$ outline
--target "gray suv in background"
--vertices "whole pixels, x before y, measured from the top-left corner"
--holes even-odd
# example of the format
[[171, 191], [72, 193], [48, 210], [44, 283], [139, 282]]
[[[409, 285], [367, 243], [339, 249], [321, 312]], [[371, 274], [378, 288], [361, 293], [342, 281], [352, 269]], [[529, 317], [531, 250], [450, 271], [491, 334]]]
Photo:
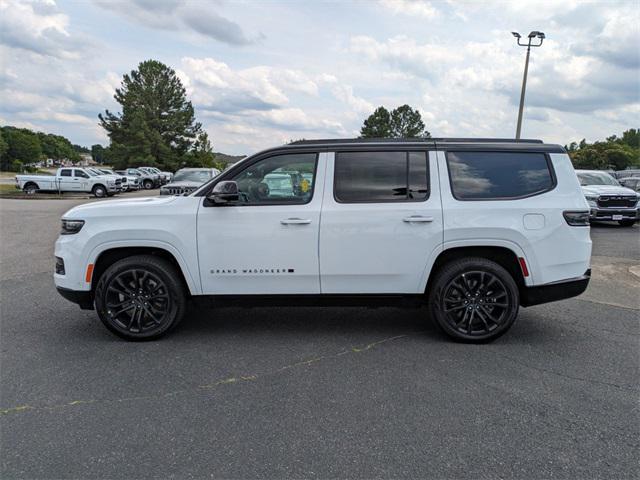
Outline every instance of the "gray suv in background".
[[214, 168], [184, 168], [177, 171], [173, 177], [172, 182], [161, 187], [160, 191], [160, 195], [177, 195], [188, 194], [194, 191], [203, 184], [219, 174], [221, 172]]

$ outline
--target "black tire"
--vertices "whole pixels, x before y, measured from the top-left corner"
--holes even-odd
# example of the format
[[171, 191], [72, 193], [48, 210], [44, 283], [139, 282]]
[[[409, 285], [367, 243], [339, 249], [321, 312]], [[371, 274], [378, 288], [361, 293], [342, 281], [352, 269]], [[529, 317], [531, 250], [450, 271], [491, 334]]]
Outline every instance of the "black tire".
[[102, 185], [99, 184], [94, 186], [92, 190], [92, 194], [97, 198], [102, 198], [106, 196], [107, 194], [107, 189]]
[[154, 188], [154, 182], [151, 180], [145, 180], [144, 179], [143, 184], [144, 189], [149, 190]]
[[483, 343], [495, 340], [509, 330], [517, 317], [519, 306], [519, 290], [511, 274], [500, 265], [488, 259], [477, 257], [472, 257], [451, 261], [438, 270], [428, 293], [429, 309], [432, 317], [444, 332], [455, 340], [468, 343]]
[[623, 227], [631, 227], [635, 224], [636, 220], [620, 220], [622, 221], [618, 221], [619, 225]]
[[23, 191], [28, 195], [32, 195], [38, 192], [38, 185], [34, 183], [28, 183], [23, 187]]
[[128, 340], [137, 341], [156, 339], [164, 335], [177, 326], [182, 319], [186, 305], [186, 293], [179, 274], [170, 262], [152, 255], [140, 255], [125, 258], [114, 263], [99, 278], [95, 291], [95, 305], [99, 317], [108, 330], [120, 337]]

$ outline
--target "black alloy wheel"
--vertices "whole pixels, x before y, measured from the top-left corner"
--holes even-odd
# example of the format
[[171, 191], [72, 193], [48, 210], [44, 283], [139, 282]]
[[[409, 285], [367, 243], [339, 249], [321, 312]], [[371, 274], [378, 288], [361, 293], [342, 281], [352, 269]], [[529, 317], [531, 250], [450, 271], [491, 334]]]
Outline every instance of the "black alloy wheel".
[[453, 262], [445, 267], [438, 273], [430, 300], [432, 314], [445, 333], [458, 340], [469, 342], [486, 342], [499, 337], [511, 327], [517, 315], [519, 304], [518, 288], [510, 274], [498, 264], [489, 260], [480, 258], [471, 258]]
[[107, 328], [121, 337], [132, 340], [140, 340], [156, 338], [166, 333], [180, 321], [184, 311], [186, 299], [179, 275], [171, 264], [165, 260], [151, 255], [124, 258], [108, 268], [101, 277], [96, 288], [95, 300], [99, 316]]

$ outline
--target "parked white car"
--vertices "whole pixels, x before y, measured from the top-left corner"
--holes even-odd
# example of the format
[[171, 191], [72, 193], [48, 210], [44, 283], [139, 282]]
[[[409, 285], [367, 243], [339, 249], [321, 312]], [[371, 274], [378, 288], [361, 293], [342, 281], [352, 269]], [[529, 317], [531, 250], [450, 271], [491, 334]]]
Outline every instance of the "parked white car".
[[188, 195], [140, 198], [80, 205], [62, 215], [62, 231], [55, 248], [56, 264], [55, 283], [61, 295], [87, 309], [95, 308], [106, 328], [127, 340], [159, 337], [179, 324], [189, 298], [212, 296], [217, 304], [263, 305], [338, 304], [427, 306], [418, 315], [432, 318], [450, 337], [467, 342], [484, 342], [499, 337], [511, 327], [517, 316], [519, 308], [576, 296], [586, 289], [590, 276], [589, 209], [568, 155], [562, 147], [535, 141], [472, 141], [429, 139], [417, 141], [302, 141], [264, 151], [243, 160]]
[[111, 176], [103, 175], [99, 175], [85, 168], [71, 167], [64, 167], [57, 170], [56, 175], [16, 175], [16, 188], [20, 189], [29, 194], [33, 194], [37, 192], [82, 192], [91, 193], [97, 197], [111, 196], [121, 190], [121, 180]]
[[631, 227], [640, 218], [638, 204], [640, 197], [634, 190], [622, 186], [613, 176], [606, 172], [595, 170], [575, 170], [590, 208], [590, 220], [595, 221], [616, 221], [622, 226]]
[[122, 185], [122, 191], [127, 191], [138, 190], [140, 187], [138, 182], [138, 178], [133, 176], [129, 176], [119, 172], [117, 172], [110, 168], [99, 167], [94, 168], [103, 174], [112, 175], [121, 179]]

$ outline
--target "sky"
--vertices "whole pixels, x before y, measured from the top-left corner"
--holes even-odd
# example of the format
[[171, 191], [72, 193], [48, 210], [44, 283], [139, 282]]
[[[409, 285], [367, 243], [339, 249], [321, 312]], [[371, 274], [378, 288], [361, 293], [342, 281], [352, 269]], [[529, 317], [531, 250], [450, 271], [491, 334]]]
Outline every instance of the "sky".
[[356, 137], [364, 119], [380, 104], [390, 109], [406, 103], [419, 110], [430, 134], [435, 137], [514, 137], [526, 48], [518, 47], [511, 32], [543, 31], [547, 36], [541, 48], [532, 48], [522, 136], [563, 144], [582, 139], [596, 141], [640, 125], [640, 1], [471, 1], [371, 0], [367, 1], [141, 0], [28, 1], [0, 0], [0, 123], [64, 135], [74, 143], [88, 146], [109, 141], [96, 116], [105, 110], [120, 112], [113, 95], [123, 76], [147, 58], [158, 60], [173, 68], [185, 86], [197, 118], [209, 134], [215, 150], [231, 154], [247, 154], [296, 139]]

